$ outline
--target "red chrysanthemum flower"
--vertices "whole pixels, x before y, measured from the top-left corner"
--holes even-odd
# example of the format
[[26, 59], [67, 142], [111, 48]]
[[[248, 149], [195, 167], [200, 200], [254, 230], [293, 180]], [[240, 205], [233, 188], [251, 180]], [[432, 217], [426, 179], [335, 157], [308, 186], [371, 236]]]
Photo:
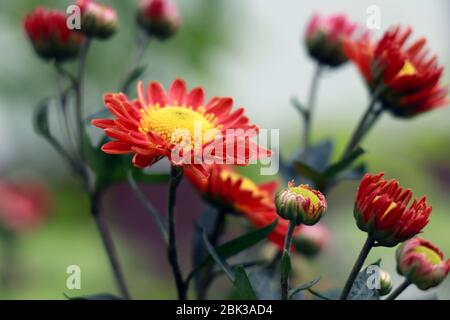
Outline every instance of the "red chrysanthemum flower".
[[77, 55], [84, 39], [83, 35], [72, 30], [69, 30], [66, 23], [67, 18], [65, 13], [57, 10], [51, 10], [41, 7], [37, 7], [34, 11], [23, 18], [23, 28], [38, 55], [45, 59], [55, 59], [60, 61], [73, 58]]
[[[289, 226], [289, 221], [279, 218], [276, 212], [273, 200], [275, 192], [278, 186], [277, 182], [272, 182], [260, 184], [256, 184], [250, 179], [240, 174], [228, 166], [222, 165], [213, 165], [208, 167], [209, 175], [206, 179], [186, 171], [186, 177], [206, 200], [216, 206], [222, 208], [226, 208], [228, 211], [245, 216], [253, 225], [259, 228], [269, 225], [278, 219], [278, 223], [273, 232], [269, 235], [268, 239], [282, 249], [287, 231]], [[299, 231], [296, 227], [295, 234]]]
[[145, 96], [143, 83], [138, 84], [138, 99], [131, 100], [123, 93], [109, 93], [105, 95], [104, 102], [109, 111], [114, 115], [115, 119], [96, 119], [92, 121], [93, 125], [103, 129], [106, 135], [113, 139], [102, 146], [104, 152], [112, 154], [134, 154], [133, 163], [136, 167], [142, 168], [150, 165], [165, 157], [169, 159], [172, 165], [185, 167], [203, 175], [208, 176], [207, 165], [214, 163], [220, 163], [246, 165], [250, 162], [271, 155], [270, 151], [260, 147], [250, 139], [258, 133], [258, 128], [245, 117], [243, 107], [232, 113], [233, 98], [224, 98], [214, 97], [204, 104], [204, 92], [202, 88], [195, 88], [188, 92], [184, 80], [177, 79], [171, 85], [167, 95], [160, 83], [154, 81], [148, 85]]
[[305, 34], [305, 39], [306, 47], [310, 56], [315, 59], [321, 64], [332, 67], [336, 67], [346, 62], [348, 59], [343, 51], [342, 44], [343, 38], [348, 37], [353, 37], [358, 29], [358, 25], [352, 22], [343, 14], [335, 14], [325, 17], [318, 14], [315, 14], [309, 22]]
[[411, 117], [426, 111], [445, 106], [447, 102], [446, 97], [449, 89], [440, 84], [443, 71], [443, 67], [438, 65], [436, 56], [430, 56], [428, 51], [425, 47], [426, 39], [422, 37], [407, 47], [406, 42], [412, 32], [411, 28], [402, 28], [398, 26], [387, 31], [378, 43], [374, 43], [366, 37], [359, 40], [354, 40], [347, 38], [344, 42], [344, 52], [358, 67], [368, 84], [372, 92], [383, 90], [379, 98], [384, 108], [391, 111], [395, 115], [401, 117]]
[[440, 249], [428, 241], [417, 237], [410, 240], [401, 245], [397, 250], [396, 254], [397, 264], [397, 269], [399, 274], [404, 276], [412, 283], [422, 290], [426, 290], [440, 284], [447, 276], [450, 270], [450, 260], [445, 260], [443, 254]]
[[137, 22], [148, 34], [162, 40], [172, 36], [179, 28], [181, 21], [178, 9], [175, 5], [172, 0], [140, 0], [137, 12]]
[[33, 182], [24, 182], [18, 183], [4, 182], [0, 182], [0, 224], [8, 230], [16, 232], [25, 231], [31, 229], [41, 222], [47, 216], [49, 209], [49, 195], [47, 189], [40, 184]]
[[80, 7], [81, 15], [81, 32], [85, 33], [87, 36], [101, 38], [99, 39], [104, 39], [108, 38], [113, 35], [116, 31], [118, 26], [118, 20], [116, 11], [110, 7], [96, 2], [92, 0], [77, 0], [76, 5]]
[[389, 180], [383, 180], [384, 173], [381, 173], [376, 175], [366, 174], [361, 181], [357, 193], [354, 214], [358, 227], [363, 231], [367, 232], [379, 245], [390, 247], [409, 239], [421, 232], [428, 222], [433, 207], [427, 205], [425, 196], [418, 200], [416, 198], [408, 208], [408, 205], [413, 195], [410, 189], [403, 190], [395, 179]]

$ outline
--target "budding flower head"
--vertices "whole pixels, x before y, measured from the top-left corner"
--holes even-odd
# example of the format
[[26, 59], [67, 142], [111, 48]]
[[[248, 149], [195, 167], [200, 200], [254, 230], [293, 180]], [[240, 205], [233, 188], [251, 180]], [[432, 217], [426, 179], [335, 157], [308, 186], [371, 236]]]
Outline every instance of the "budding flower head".
[[93, 37], [103, 39], [109, 38], [111, 36], [117, 31], [118, 25], [118, 20], [116, 11], [110, 7], [100, 4], [92, 0], [78, 0], [76, 4], [80, 7], [81, 15], [81, 29], [80, 31], [90, 37]]
[[313, 226], [307, 226], [303, 225], [299, 227], [299, 231], [294, 235], [293, 242], [295, 248], [297, 252], [307, 257], [313, 257], [320, 253], [328, 244], [330, 239], [329, 231], [321, 222]]
[[25, 32], [33, 46], [37, 54], [42, 58], [48, 60], [54, 59], [60, 62], [66, 60], [74, 58], [78, 55], [79, 50], [85, 38], [82, 34], [76, 32], [68, 29], [66, 22], [66, 14], [61, 11], [48, 9], [41, 7], [37, 7], [34, 11], [23, 18], [23, 27]]
[[298, 225], [302, 224], [309, 225], [313, 225], [318, 222], [326, 210], [327, 206], [326, 200], [323, 194], [319, 191], [313, 189], [306, 185], [295, 186], [293, 181], [288, 183], [288, 187], [282, 190], [276, 194], [275, 202], [278, 215], [285, 219], [295, 222]]
[[357, 29], [357, 25], [354, 23], [348, 20], [346, 16], [342, 14], [336, 14], [325, 17], [317, 14], [312, 17], [308, 25], [305, 36], [305, 41], [306, 47], [310, 56], [321, 64], [332, 67], [336, 67], [344, 63], [348, 60], [343, 51], [342, 45], [343, 47], [342, 41], [344, 37], [352, 37]]
[[416, 285], [419, 289], [424, 290], [437, 286], [446, 278], [450, 270], [450, 260], [445, 260], [442, 252], [434, 245], [426, 240], [416, 237], [402, 244], [397, 250], [396, 254], [397, 266], [397, 270], [399, 274], [404, 276], [407, 280]]
[[412, 191], [408, 189], [403, 189], [395, 179], [387, 180], [383, 179], [384, 173], [374, 174], [366, 174], [361, 181], [357, 193], [354, 211], [354, 215], [357, 225], [361, 230], [367, 232], [380, 246], [393, 247], [399, 243], [409, 239], [420, 233], [427, 224], [433, 207], [427, 205], [425, 196], [419, 199], [416, 199], [411, 202], [413, 195]]
[[391, 277], [389, 273], [385, 271], [380, 269], [379, 272], [379, 286], [378, 293], [380, 296], [384, 296], [389, 294], [392, 290], [393, 286], [393, 283]]
[[153, 36], [161, 40], [168, 38], [174, 34], [178, 30], [181, 21], [177, 7], [174, 4], [171, 0], [140, 0], [137, 13], [137, 21], [140, 27], [146, 31], [148, 35]]

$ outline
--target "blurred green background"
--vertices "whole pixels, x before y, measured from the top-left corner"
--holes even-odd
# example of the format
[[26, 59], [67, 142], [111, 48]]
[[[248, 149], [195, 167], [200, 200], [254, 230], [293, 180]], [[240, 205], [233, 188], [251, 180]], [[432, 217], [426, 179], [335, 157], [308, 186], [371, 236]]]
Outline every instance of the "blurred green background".
[[[209, 96], [226, 95], [234, 97], [237, 104], [245, 106], [250, 118], [262, 128], [280, 128], [282, 157], [290, 157], [299, 144], [301, 123], [288, 101], [294, 95], [305, 101], [313, 65], [302, 48], [302, 33], [309, 17], [315, 12], [346, 12], [351, 19], [365, 23], [369, 1], [301, 1], [288, 0], [275, 3], [261, 0], [187, 0], [178, 2], [184, 24], [175, 37], [166, 42], [151, 41], [143, 63], [149, 64], [143, 80], [159, 80], [166, 86], [177, 76], [184, 78], [190, 87], [202, 85]], [[35, 230], [20, 235], [15, 244], [16, 267], [13, 285], [7, 290], [0, 288], [0, 299], [64, 299], [64, 294], [75, 296], [104, 292], [116, 292], [110, 269], [94, 224], [88, 212], [88, 202], [78, 181], [72, 177], [62, 161], [46, 142], [35, 134], [32, 127], [33, 112], [39, 100], [53, 93], [55, 75], [51, 66], [37, 59], [21, 28], [22, 17], [38, 4], [64, 10], [71, 1], [25, 1], [5, 0], [0, 2], [0, 162], [1, 178], [16, 179], [30, 177], [44, 181], [53, 193], [52, 212], [48, 220]], [[450, 220], [448, 210], [450, 206], [450, 129], [448, 125], [450, 110], [446, 108], [403, 122], [386, 114], [363, 145], [368, 152], [364, 157], [371, 172], [384, 171], [389, 178], [398, 178], [402, 185], [410, 187], [418, 197], [425, 193], [434, 207], [431, 220], [423, 235], [450, 256]], [[174, 292], [163, 249], [150, 220], [126, 186], [115, 186], [105, 197], [104, 204], [133, 297], [145, 299], [174, 298]], [[364, 234], [356, 228], [352, 214], [353, 199], [357, 183], [346, 182], [333, 189], [329, 198], [329, 211], [324, 220], [332, 234], [332, 241], [324, 253], [312, 262], [300, 259], [297, 266], [303, 271], [302, 279], [307, 280], [321, 274], [324, 280], [318, 285], [323, 289], [341, 286], [364, 240]], [[367, 104], [366, 90], [354, 67], [347, 65], [337, 71], [326, 75], [320, 87], [313, 137], [317, 141], [330, 136], [336, 139], [338, 155]], [[111, 40], [94, 43], [87, 62], [87, 105], [90, 114], [101, 109], [103, 93], [116, 90], [132, 56], [137, 28], [134, 23], [135, 1], [105, 1], [119, 12], [120, 30]], [[433, 51], [437, 53], [442, 64], [449, 66], [448, 34], [450, 6], [447, 1], [386, 1], [377, 2], [381, 10], [381, 29], [374, 32], [379, 34], [392, 24], [400, 23], [413, 26], [415, 36], [426, 36]], [[201, 205], [187, 201], [178, 214], [185, 216], [181, 239], [189, 240], [192, 227]], [[395, 273], [394, 250], [377, 248], [371, 253], [368, 262], [383, 257], [383, 267], [390, 272], [397, 284], [402, 280]], [[67, 290], [66, 285], [66, 268], [73, 264], [81, 266], [82, 290]], [[448, 279], [437, 291], [440, 298], [450, 298], [450, 283]], [[189, 244], [182, 245], [184, 269], [189, 269]], [[165, 191], [164, 186], [147, 188], [149, 198]], [[233, 218], [232, 225], [239, 229], [243, 221]], [[412, 288], [405, 296], [415, 296], [419, 292]], [[216, 290], [211, 297], [219, 298], [225, 296]], [[184, 191], [193, 193], [185, 184]], [[444, 76], [448, 83], [448, 70]]]

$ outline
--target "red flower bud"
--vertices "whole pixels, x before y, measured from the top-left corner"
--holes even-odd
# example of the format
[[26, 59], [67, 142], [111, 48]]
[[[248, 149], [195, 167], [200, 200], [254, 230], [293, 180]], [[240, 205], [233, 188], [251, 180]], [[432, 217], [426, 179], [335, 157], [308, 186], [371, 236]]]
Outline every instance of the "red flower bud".
[[49, 208], [49, 195], [47, 189], [41, 185], [34, 182], [32, 183], [20, 183], [0, 182], [0, 228], [5, 228], [8, 230], [16, 232], [25, 231], [33, 228], [47, 216]]
[[396, 252], [397, 266], [397, 270], [399, 274], [404, 276], [409, 281], [422, 290], [426, 290], [440, 284], [447, 276], [450, 270], [450, 260], [445, 261], [443, 254], [435, 245], [423, 239], [416, 237], [406, 242], [399, 247]]
[[139, 4], [137, 15], [137, 22], [148, 34], [162, 40], [171, 37], [178, 29], [181, 21], [177, 8], [171, 0], [141, 0]]
[[84, 40], [84, 36], [74, 31], [68, 29], [66, 21], [66, 16], [64, 12], [38, 7], [23, 19], [23, 28], [38, 55], [45, 59], [55, 59], [59, 61], [74, 58], [78, 53], [81, 45]]
[[396, 180], [383, 180], [384, 173], [381, 173], [376, 175], [366, 174], [363, 178], [358, 189], [354, 211], [354, 215], [358, 226], [361, 230], [366, 232], [382, 246], [391, 247], [411, 238], [420, 232], [427, 224], [433, 207], [426, 205], [426, 197], [423, 197], [419, 200], [415, 199], [408, 209], [408, 205], [413, 195], [410, 189], [403, 190]]
[[296, 251], [305, 256], [310, 257], [316, 256], [321, 251], [328, 245], [330, 237], [328, 229], [322, 224], [320, 223], [313, 226], [309, 226], [301, 225], [297, 234], [294, 236], [293, 241]]
[[92, 0], [78, 0], [76, 4], [80, 7], [81, 15], [81, 31], [85, 34], [90, 37], [94, 37], [104, 39], [108, 38], [113, 35], [116, 31], [118, 26], [118, 20], [116, 11], [110, 7], [100, 4]]
[[289, 182], [288, 188], [282, 190], [276, 194], [275, 203], [278, 215], [287, 220], [293, 221], [298, 225], [302, 224], [309, 225], [313, 225], [318, 222], [326, 210], [327, 206], [326, 200], [322, 193], [309, 187], [308, 185], [300, 185], [296, 188], [293, 182]]
[[333, 67], [339, 66], [348, 60], [343, 51], [342, 44], [342, 39], [345, 37], [352, 37], [357, 29], [358, 28], [356, 24], [348, 20], [346, 16], [341, 14], [336, 14], [326, 17], [324, 17], [318, 14], [315, 14], [308, 24], [305, 36], [305, 41], [308, 52], [310, 56], [321, 64]]

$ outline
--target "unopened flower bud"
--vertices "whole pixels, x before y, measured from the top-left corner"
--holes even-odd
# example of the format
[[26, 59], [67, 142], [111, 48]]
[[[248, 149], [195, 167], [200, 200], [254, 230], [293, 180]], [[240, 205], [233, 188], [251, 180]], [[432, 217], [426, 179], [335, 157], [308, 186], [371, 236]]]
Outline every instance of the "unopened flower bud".
[[389, 294], [392, 290], [393, 286], [393, 283], [391, 277], [389, 273], [385, 271], [380, 269], [379, 272], [379, 282], [380, 280], [378, 292], [380, 296], [384, 296]]
[[37, 7], [34, 11], [23, 18], [23, 28], [38, 55], [44, 59], [48, 60], [53, 59], [60, 61], [71, 59], [77, 56], [81, 46], [85, 38], [82, 34], [68, 29], [66, 22], [67, 17], [65, 13], [57, 10], [51, 10], [41, 7]]
[[300, 185], [295, 187], [293, 182], [289, 182], [288, 187], [277, 193], [275, 198], [275, 202], [278, 215], [287, 220], [293, 221], [298, 225], [302, 224], [309, 225], [313, 225], [318, 222], [326, 210], [327, 206], [326, 200], [322, 193], [309, 187], [308, 185]]
[[109, 38], [111, 36], [115, 33], [118, 27], [118, 20], [116, 11], [110, 7], [100, 4], [92, 0], [78, 0], [77, 4], [80, 8], [81, 14], [81, 29], [80, 31], [90, 37], [93, 37], [103, 39]]
[[177, 8], [171, 0], [141, 0], [139, 4], [137, 15], [137, 21], [140, 27], [146, 31], [148, 35], [153, 36], [161, 40], [168, 38], [174, 34], [178, 29], [181, 21]]
[[307, 257], [313, 257], [322, 251], [324, 247], [326, 247], [329, 241], [330, 236], [328, 229], [322, 224], [320, 223], [313, 226], [307, 226], [303, 225], [299, 227], [298, 233], [294, 236], [293, 241], [294, 246], [297, 252]]
[[450, 260], [445, 260], [442, 252], [436, 246], [429, 242], [418, 237], [416, 237], [402, 244], [397, 250], [396, 254], [397, 266], [397, 270], [399, 274], [404, 276], [408, 281], [416, 285], [419, 289], [424, 290], [437, 286], [446, 278], [450, 270]]
[[343, 51], [343, 46], [342, 41], [344, 37], [352, 37], [357, 28], [356, 24], [349, 21], [345, 15], [337, 14], [325, 17], [316, 14], [309, 22], [305, 36], [305, 41], [308, 52], [310, 56], [321, 64], [333, 67], [339, 66], [348, 60]]

